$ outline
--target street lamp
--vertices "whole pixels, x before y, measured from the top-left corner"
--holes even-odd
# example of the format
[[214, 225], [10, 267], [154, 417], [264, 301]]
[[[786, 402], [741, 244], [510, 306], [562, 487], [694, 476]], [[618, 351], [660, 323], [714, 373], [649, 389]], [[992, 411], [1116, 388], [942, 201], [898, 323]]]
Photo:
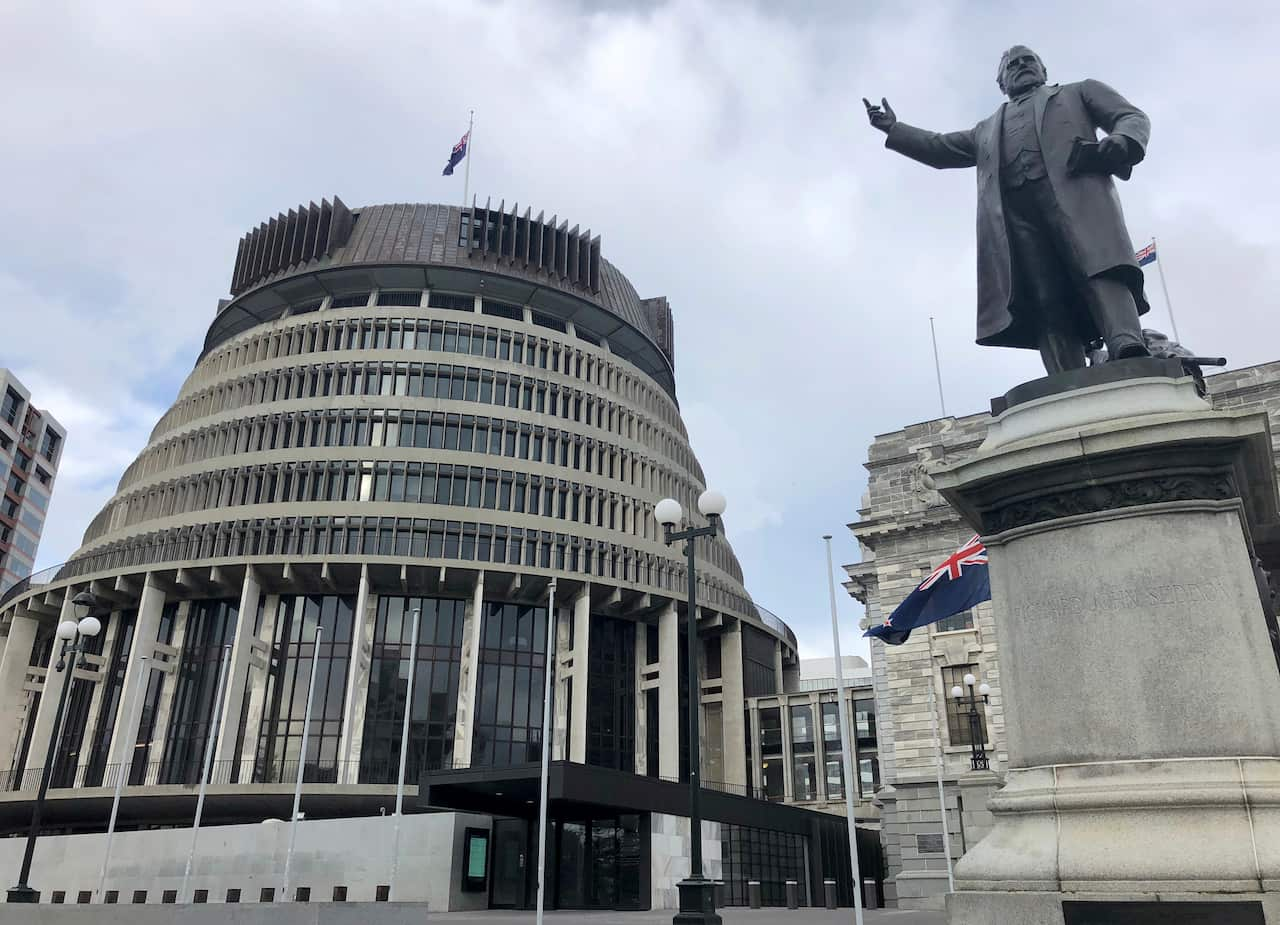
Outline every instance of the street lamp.
[[43, 804], [47, 794], [69, 693], [73, 683], [75, 668], [86, 666], [85, 652], [87, 640], [101, 633], [102, 623], [90, 613], [98, 605], [95, 597], [86, 590], [74, 595], [71, 601], [72, 608], [78, 619], [64, 621], [57, 626], [56, 635], [61, 641], [61, 650], [55, 668], [59, 673], [67, 668], [67, 656], [70, 655], [70, 672], [62, 685], [36, 801], [34, 806], [18, 884], [7, 891], [7, 902], [12, 903], [38, 903], [40, 894], [28, 884], [35, 846], [41, 823]]
[[720, 518], [726, 507], [726, 499], [720, 492], [708, 489], [702, 492], [697, 501], [698, 509], [707, 518], [708, 526], [678, 530], [672, 528], [684, 518], [680, 503], [670, 498], [663, 499], [654, 508], [654, 517], [663, 528], [665, 544], [669, 546], [676, 541], [685, 541], [688, 578], [687, 620], [689, 696], [690, 865], [690, 876], [677, 884], [679, 892], [679, 910], [673, 919], [674, 925], [720, 925], [722, 920], [715, 910], [714, 883], [703, 876], [702, 865], [699, 721], [700, 700], [697, 666], [697, 627], [695, 540], [699, 537], [713, 537], [719, 532]]
[[[963, 679], [964, 684], [968, 690], [967, 694], [969, 709], [968, 715], [972, 750], [971, 762], [973, 770], [989, 770], [989, 761], [985, 751], [985, 744], [981, 729], [980, 717], [974, 690], [976, 679], [972, 673], [966, 673]], [[990, 686], [984, 682], [976, 689], [984, 704], [989, 702]], [[965, 691], [959, 684], [951, 688], [951, 696], [960, 703], [966, 696]]]

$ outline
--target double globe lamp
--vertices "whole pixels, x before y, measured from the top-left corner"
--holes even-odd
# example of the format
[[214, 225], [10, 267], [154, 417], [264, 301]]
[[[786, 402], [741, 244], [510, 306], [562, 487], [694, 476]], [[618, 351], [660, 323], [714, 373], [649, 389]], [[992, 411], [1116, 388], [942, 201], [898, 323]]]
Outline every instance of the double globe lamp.
[[727, 506], [723, 493], [708, 489], [701, 493], [697, 501], [698, 510], [707, 520], [707, 526], [674, 530], [684, 517], [682, 507], [675, 499], [665, 498], [654, 508], [654, 517], [663, 528], [663, 539], [668, 546], [677, 541], [684, 541], [688, 576], [687, 617], [688, 698], [690, 814], [690, 876], [677, 884], [679, 892], [679, 910], [673, 919], [674, 925], [720, 925], [722, 920], [715, 910], [714, 882], [703, 877], [700, 794], [700, 759], [698, 659], [695, 542], [698, 537], [713, 537], [720, 531], [720, 518]]
[[[966, 698], [965, 686], [968, 690], [968, 715], [971, 743], [971, 765], [974, 770], [989, 770], [989, 761], [985, 751], [985, 744], [974, 689], [977, 680], [972, 673], [966, 673], [963, 678], [964, 687], [957, 685], [953, 686], [950, 694], [959, 703]], [[984, 681], [977, 687], [977, 694], [984, 704], [989, 702], [990, 686]]]
[[98, 635], [102, 629], [101, 621], [90, 613], [98, 605], [95, 596], [84, 590], [70, 600], [72, 611], [79, 619], [62, 621], [56, 629], [56, 636], [61, 642], [61, 648], [55, 670], [60, 673], [67, 669], [67, 656], [70, 655], [71, 672], [62, 684], [36, 801], [34, 806], [18, 884], [8, 890], [7, 900], [11, 903], [34, 903], [39, 901], [39, 892], [31, 887], [28, 882], [45, 799], [48, 791], [69, 693], [72, 686], [74, 670], [87, 666], [86, 653], [88, 640]]

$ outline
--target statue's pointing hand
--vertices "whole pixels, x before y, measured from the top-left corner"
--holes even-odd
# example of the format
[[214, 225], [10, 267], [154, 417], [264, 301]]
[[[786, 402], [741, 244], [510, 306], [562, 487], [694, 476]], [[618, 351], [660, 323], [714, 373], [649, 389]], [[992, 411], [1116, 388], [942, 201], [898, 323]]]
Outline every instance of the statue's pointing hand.
[[897, 121], [896, 115], [888, 103], [886, 98], [882, 98], [880, 106], [875, 106], [867, 99], [863, 98], [869, 121], [873, 127], [887, 134]]

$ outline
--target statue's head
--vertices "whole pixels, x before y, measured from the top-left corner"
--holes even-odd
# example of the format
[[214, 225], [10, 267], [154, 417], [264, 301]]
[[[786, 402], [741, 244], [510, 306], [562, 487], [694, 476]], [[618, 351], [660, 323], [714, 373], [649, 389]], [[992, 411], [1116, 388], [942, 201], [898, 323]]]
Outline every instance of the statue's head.
[[1044, 84], [1047, 79], [1047, 72], [1040, 58], [1026, 46], [1016, 45], [1005, 51], [1001, 58], [997, 75], [997, 82], [1000, 88], [1008, 97], [1013, 98]]

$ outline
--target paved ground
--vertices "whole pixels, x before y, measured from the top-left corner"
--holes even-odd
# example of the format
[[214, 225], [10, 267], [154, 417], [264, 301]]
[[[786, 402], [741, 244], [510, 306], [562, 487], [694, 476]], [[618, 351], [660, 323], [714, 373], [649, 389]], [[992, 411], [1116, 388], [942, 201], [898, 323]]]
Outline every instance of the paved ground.
[[[725, 925], [764, 925], [768, 923], [785, 922], [800, 925], [853, 925], [854, 909], [826, 910], [804, 909], [794, 911], [774, 908], [757, 910], [731, 908], [720, 910]], [[666, 925], [670, 925], [674, 913], [670, 910], [645, 912], [548, 912], [544, 920], [555, 925]], [[457, 925], [512, 925], [535, 922], [534, 912], [487, 911], [472, 913], [432, 913], [429, 919], [430, 925], [453, 923]], [[912, 912], [893, 910], [868, 910], [864, 912], [864, 925], [945, 925], [945, 914], [938, 912]]]

